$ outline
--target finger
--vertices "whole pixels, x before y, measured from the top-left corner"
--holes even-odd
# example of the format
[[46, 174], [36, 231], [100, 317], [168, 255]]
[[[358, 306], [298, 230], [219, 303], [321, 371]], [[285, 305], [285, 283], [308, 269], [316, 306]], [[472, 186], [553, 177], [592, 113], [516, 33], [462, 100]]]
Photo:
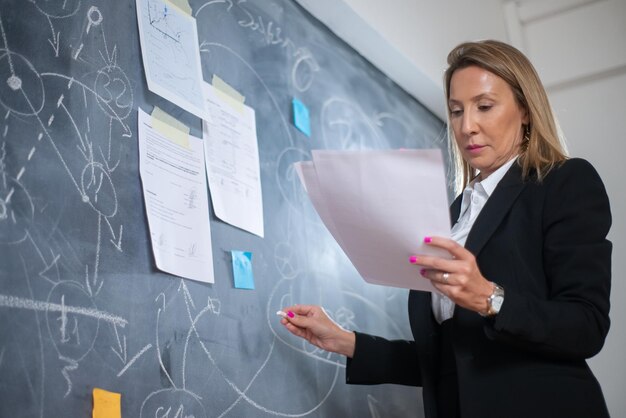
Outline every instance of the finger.
[[420, 274], [425, 278], [430, 280], [434, 283], [449, 285], [450, 281], [451, 273], [438, 270], [421, 269]]
[[412, 256], [409, 261], [413, 264], [418, 265], [424, 268], [433, 270], [448, 271], [457, 271], [457, 266], [458, 260], [452, 260], [438, 257], [434, 256], [421, 255], [417, 256]]
[[473, 254], [465, 248], [452, 239], [440, 237], [424, 237], [424, 243], [430, 246], [441, 248], [448, 251], [455, 259], [465, 259]]
[[307, 330], [320, 324], [320, 317], [314, 313], [319, 309], [313, 305], [310, 306], [306, 305], [294, 305], [296, 306], [287, 309], [286, 316], [282, 319], [303, 330]]
[[298, 337], [302, 338], [306, 338], [307, 335], [306, 330], [296, 326], [293, 324], [287, 321], [286, 321], [282, 323], [288, 331], [292, 334]]
[[315, 305], [303, 305], [298, 304], [290, 306], [281, 309], [281, 311], [285, 313], [289, 318], [293, 318], [296, 315], [307, 316], [315, 309]]
[[433, 287], [440, 293], [445, 296], [450, 297], [449, 290], [450, 292], [451, 287], [450, 285], [441, 283], [434, 281], [432, 281]]

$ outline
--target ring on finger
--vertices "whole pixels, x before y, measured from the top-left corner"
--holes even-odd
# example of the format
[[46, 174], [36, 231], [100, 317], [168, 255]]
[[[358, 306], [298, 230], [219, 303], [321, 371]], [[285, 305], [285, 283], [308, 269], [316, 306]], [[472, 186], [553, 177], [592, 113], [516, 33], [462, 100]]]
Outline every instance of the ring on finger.
[[443, 280], [443, 281], [447, 283], [449, 278], [449, 274], [448, 272], [444, 272], [442, 276]]

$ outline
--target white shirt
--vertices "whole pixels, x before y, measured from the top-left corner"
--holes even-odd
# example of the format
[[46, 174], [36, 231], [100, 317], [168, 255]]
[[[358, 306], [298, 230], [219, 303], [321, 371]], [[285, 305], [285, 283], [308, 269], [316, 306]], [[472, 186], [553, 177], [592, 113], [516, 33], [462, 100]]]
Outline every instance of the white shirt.
[[[460, 214], [457, 222], [452, 228], [450, 237], [462, 246], [464, 246], [470, 231], [477, 217], [498, 184], [503, 177], [517, 158], [517, 156], [499, 168], [484, 180], [479, 182], [473, 181], [463, 190]], [[432, 307], [434, 316], [439, 324], [453, 316], [455, 305], [449, 298], [439, 293], [432, 292]]]

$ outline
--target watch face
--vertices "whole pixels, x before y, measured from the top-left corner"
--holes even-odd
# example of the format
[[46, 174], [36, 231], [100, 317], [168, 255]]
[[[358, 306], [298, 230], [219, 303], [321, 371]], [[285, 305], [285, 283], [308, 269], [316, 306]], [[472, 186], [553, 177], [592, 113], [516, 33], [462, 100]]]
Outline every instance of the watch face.
[[504, 299], [502, 296], [496, 296], [492, 298], [491, 307], [494, 312], [498, 313], [503, 303]]

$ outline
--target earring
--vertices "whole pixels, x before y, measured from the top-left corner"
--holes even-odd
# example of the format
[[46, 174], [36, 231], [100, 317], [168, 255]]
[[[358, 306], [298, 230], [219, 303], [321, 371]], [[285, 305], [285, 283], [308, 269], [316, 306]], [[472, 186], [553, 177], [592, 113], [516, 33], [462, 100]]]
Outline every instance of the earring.
[[530, 127], [529, 125], [525, 125], [524, 128], [524, 132], [523, 143], [528, 143], [530, 140]]

